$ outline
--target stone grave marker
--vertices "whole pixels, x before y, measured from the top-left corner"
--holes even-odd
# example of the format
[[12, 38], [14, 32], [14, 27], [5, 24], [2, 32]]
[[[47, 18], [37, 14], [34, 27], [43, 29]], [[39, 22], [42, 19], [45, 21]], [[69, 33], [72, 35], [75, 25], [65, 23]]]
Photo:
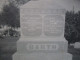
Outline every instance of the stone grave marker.
[[61, 7], [63, 6], [56, 4], [58, 3], [53, 0], [32, 0], [22, 6], [20, 8], [20, 16], [21, 32], [21, 38], [20, 38], [18, 42], [17, 40], [17, 51], [13, 56], [13, 60], [72, 60], [72, 55], [68, 53], [67, 52], [68, 46], [68, 42], [65, 40], [64, 35], [65, 19], [65, 14], [66, 10], [63, 8]]

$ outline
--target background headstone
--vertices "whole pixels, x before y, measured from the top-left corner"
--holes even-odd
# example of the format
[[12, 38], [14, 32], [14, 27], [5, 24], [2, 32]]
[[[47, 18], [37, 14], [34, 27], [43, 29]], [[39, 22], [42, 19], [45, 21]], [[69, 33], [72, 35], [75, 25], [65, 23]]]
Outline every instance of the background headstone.
[[74, 47], [75, 48], [80, 48], [80, 42], [75, 42]]

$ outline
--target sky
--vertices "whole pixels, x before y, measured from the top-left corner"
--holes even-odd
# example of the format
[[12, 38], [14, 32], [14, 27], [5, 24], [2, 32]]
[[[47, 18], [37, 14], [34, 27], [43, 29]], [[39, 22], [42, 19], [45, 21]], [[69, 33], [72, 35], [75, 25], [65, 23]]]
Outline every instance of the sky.
[[80, 10], [80, 0], [54, 0], [57, 1], [59, 3], [61, 3], [63, 7], [67, 8], [66, 9], [70, 11], [71, 9], [72, 11], [74, 6], [74, 11], [76, 11], [76, 12]]
[[[70, 11], [71, 10], [73, 10], [73, 5], [74, 7], [74, 11], [76, 11], [76, 12], [80, 10], [80, 0], [54, 0], [60, 4], [62, 4], [62, 6], [66, 8], [66, 9]], [[9, 3], [7, 2], [9, 0], [4, 0], [0, 0], [0, 12], [2, 8], [5, 3], [5, 1], [8, 3], [5, 4]]]

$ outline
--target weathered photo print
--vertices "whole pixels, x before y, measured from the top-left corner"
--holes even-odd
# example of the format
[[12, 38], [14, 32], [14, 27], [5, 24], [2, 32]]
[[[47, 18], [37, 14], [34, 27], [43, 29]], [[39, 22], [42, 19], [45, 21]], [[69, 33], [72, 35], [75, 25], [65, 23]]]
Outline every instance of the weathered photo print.
[[0, 0], [0, 60], [80, 60], [80, 0]]

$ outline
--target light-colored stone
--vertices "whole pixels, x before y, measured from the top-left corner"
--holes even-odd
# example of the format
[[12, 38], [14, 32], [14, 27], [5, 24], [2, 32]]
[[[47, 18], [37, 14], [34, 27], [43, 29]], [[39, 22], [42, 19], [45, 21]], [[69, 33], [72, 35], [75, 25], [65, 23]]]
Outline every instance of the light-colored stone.
[[75, 42], [74, 47], [75, 48], [80, 48], [80, 42]]
[[21, 53], [25, 53], [34, 52], [67, 52], [68, 46], [68, 44], [66, 40], [64, 39], [66, 38], [20, 38], [22, 39], [18, 41], [17, 44], [17, 51]]
[[[28, 14], [30, 15], [24, 14], [23, 13], [21, 10], [21, 18], [22, 20], [21, 21], [22, 33], [24, 36], [28, 36], [29, 38], [29, 36], [33, 37], [38, 36], [42, 36], [42, 34], [45, 34], [43, 35], [47, 37], [50, 36], [56, 36], [54, 37], [59, 36], [63, 36], [64, 32], [64, 23], [65, 21], [63, 13], [62, 15], [56, 14], [55, 15], [53, 14], [54, 15], [48, 14], [40, 14], [36, 15]], [[27, 9], [26, 8], [26, 10], [27, 10]], [[32, 10], [33, 10], [33, 9], [32, 8]]]
[[68, 46], [68, 42], [65, 40], [64, 35], [65, 19], [65, 9], [59, 5], [53, 0], [38, 0], [34, 1], [31, 1], [28, 3], [20, 7], [20, 16], [21, 30], [21, 34], [22, 34], [20, 39], [19, 40], [18, 42], [17, 40], [17, 53], [13, 55], [13, 60], [72, 60], [72, 55], [67, 53]]
[[72, 60], [71, 56], [72, 58], [72, 55], [71, 54], [65, 53], [37, 53], [25, 54], [24, 54], [17, 53], [13, 55], [13, 60]]
[[59, 5], [51, 0], [50, 1], [46, 0], [42, 1], [37, 1], [33, 2], [35, 1], [30, 1], [30, 2], [22, 6], [21, 5], [20, 12], [20, 17], [21, 21], [20, 19], [21, 24], [22, 34], [27, 37], [28, 36], [29, 38], [29, 36], [33, 37], [37, 36], [38, 37], [42, 36], [42, 38], [44, 34], [45, 37], [53, 36], [51, 37], [58, 37], [56, 36], [60, 37], [58, 36], [64, 36], [64, 32], [65, 20], [65, 9], [64, 9]]

